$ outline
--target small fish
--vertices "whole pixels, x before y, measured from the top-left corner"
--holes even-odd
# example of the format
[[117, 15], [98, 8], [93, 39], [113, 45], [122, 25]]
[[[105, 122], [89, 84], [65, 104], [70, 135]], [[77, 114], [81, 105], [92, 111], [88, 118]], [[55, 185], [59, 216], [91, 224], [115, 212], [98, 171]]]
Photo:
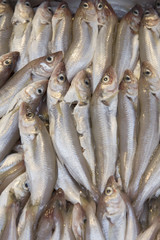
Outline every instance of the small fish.
[[95, 49], [97, 40], [98, 30], [97, 14], [94, 5], [90, 0], [85, 0], [87, 1], [82, 0], [80, 5], [75, 15], [75, 17], [73, 23], [73, 37], [72, 42], [65, 56], [65, 63], [68, 81], [71, 82], [72, 79], [75, 75], [77, 73], [81, 70], [85, 68], [91, 63]]
[[7, 81], [14, 70], [16, 66], [19, 56], [19, 52], [18, 52], [14, 51], [16, 52], [11, 52], [4, 54], [1, 56], [0, 57], [0, 86], [1, 88], [3, 84], [4, 85], [6, 81]]
[[52, 53], [59, 51], [63, 51], [65, 53], [68, 49], [70, 45], [72, 36], [72, 15], [70, 11], [66, 2], [62, 2], [58, 7], [54, 13], [53, 17], [52, 18], [52, 38], [50, 43], [49, 44], [49, 48]]

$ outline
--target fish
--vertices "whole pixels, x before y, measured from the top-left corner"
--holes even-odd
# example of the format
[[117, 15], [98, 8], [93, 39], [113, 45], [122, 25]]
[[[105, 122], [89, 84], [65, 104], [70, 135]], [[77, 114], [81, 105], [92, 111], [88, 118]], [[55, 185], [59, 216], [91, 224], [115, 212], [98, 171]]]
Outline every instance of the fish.
[[137, 142], [138, 115], [137, 111], [138, 105], [138, 80], [135, 76], [132, 71], [128, 70], [127, 69], [124, 73], [123, 79], [120, 84], [119, 88], [118, 103], [118, 117], [117, 121], [118, 121], [119, 143], [119, 155], [120, 169], [120, 173], [123, 185], [124, 191], [128, 192], [129, 183], [131, 178], [133, 165], [134, 163], [134, 158], [136, 150]]
[[117, 31], [117, 35], [115, 44], [114, 49], [114, 55], [113, 66], [115, 69], [117, 74], [118, 82], [120, 83], [123, 77], [124, 72], [127, 68], [133, 72], [137, 64], [139, 56], [139, 33], [138, 35], [141, 20], [143, 12], [141, 6], [137, 4], [122, 18], [119, 24]]
[[54, 68], [57, 64], [59, 62], [63, 59], [63, 53], [61, 52], [57, 52], [44, 57], [39, 58], [34, 60], [30, 62], [12, 76], [7, 83], [3, 85], [4, 86], [0, 88], [0, 119], [7, 112], [8, 106], [9, 104], [17, 93], [29, 84], [35, 81], [48, 79], [50, 76]]
[[13, 15], [13, 11], [10, 5], [8, 0], [1, 0], [0, 3], [0, 44], [0, 56], [4, 54], [9, 52], [9, 42], [12, 31], [12, 28], [11, 19]]
[[0, 120], [0, 160], [1, 162], [12, 149], [15, 144], [18, 140], [20, 136], [19, 134], [18, 123], [19, 109], [22, 102], [24, 101], [30, 104], [31, 109], [35, 109], [39, 103], [40, 100], [44, 94], [47, 88], [48, 81], [46, 80], [43, 80], [32, 83], [25, 88], [20, 91], [15, 97], [10, 104], [7, 112]]
[[96, 0], [95, 3], [97, 13], [98, 17], [98, 25], [99, 29], [98, 34], [96, 46], [93, 59], [93, 63], [92, 88], [92, 92], [94, 92], [99, 82], [103, 76], [105, 72], [104, 73], [105, 69], [111, 65], [113, 61], [113, 49], [116, 33], [118, 21], [118, 19], [114, 11], [111, 6], [107, 1], [103, 0]]
[[160, 76], [159, 66], [159, 58], [160, 58], [159, 54], [160, 42], [159, 44], [160, 28], [160, 19], [157, 12], [152, 8], [150, 8], [145, 11], [139, 31], [140, 51], [140, 58], [141, 62], [142, 62], [146, 61], [151, 63], [157, 71], [158, 72], [158, 76]]
[[120, 182], [117, 182], [114, 176], [110, 176], [108, 180], [104, 191], [100, 197], [97, 208], [97, 218], [98, 218], [102, 228], [103, 233], [105, 237], [105, 239], [110, 240], [123, 240], [125, 239], [126, 229], [126, 214], [127, 208], [126, 210], [126, 205], [122, 197], [120, 192], [121, 190], [121, 186]]
[[58, 52], [56, 51], [61, 51], [64, 53], [67, 51], [71, 43], [72, 35], [72, 15], [69, 8], [68, 9], [68, 4], [65, 2], [61, 2], [58, 7], [54, 13], [52, 19], [52, 38], [50, 42], [49, 43], [49, 49], [51, 53]]
[[71, 45], [65, 55], [64, 59], [66, 68], [67, 78], [70, 83], [73, 77], [74, 77], [76, 73], [85, 68], [91, 63], [95, 49], [97, 40], [98, 30], [98, 26], [97, 15], [96, 10], [93, 3], [89, 0], [83, 1], [85, 0], [82, 0], [74, 18], [72, 32], [73, 32]]
[[14, 52], [10, 52], [2, 55], [1, 57], [0, 55], [0, 88], [5, 84], [13, 72], [16, 66], [19, 56], [19, 52], [15, 51]]
[[[47, 104], [48, 108], [50, 125], [49, 130], [55, 150], [59, 159], [63, 165], [64, 164], [71, 175], [78, 183], [83, 185], [86, 189], [90, 191], [94, 198], [97, 199], [98, 195], [97, 190], [95, 186], [92, 182], [91, 175], [88, 168], [87, 163], [82, 153], [80, 144], [78, 136], [76, 129], [74, 125], [74, 119], [71, 112], [71, 109], [67, 103], [63, 100], [66, 93], [69, 87], [69, 83], [66, 76], [65, 66], [63, 62], [62, 62], [57, 65], [55, 70], [53, 71], [51, 76], [49, 80], [47, 92]], [[76, 170], [79, 169], [79, 171]]]
[[37, 9], [37, 10], [32, 21], [32, 29], [29, 40], [28, 41], [28, 47], [27, 45], [29, 61], [31, 61], [37, 58], [44, 56], [48, 54], [48, 44], [51, 39], [51, 34], [52, 28], [51, 24], [52, 14], [52, 10], [50, 6], [48, 1], [44, 1]]
[[95, 146], [96, 164], [97, 174], [96, 172], [97, 181], [97, 185], [101, 194], [104, 191], [107, 181], [110, 176], [114, 174], [115, 170], [116, 161], [118, 156], [117, 141], [117, 117], [116, 119], [117, 114], [118, 94], [118, 84], [116, 72], [112, 66], [111, 66], [106, 69], [105, 73], [92, 96], [90, 107], [91, 120], [93, 139]]
[[67, 210], [68, 211], [65, 211], [63, 215], [64, 215], [64, 228], [63, 233], [60, 240], [76, 240], [76, 237], [75, 239], [74, 234], [72, 230], [72, 216], [73, 206], [71, 205], [70, 204]]
[[50, 198], [56, 182], [57, 178], [57, 169], [56, 156], [51, 140], [50, 136], [43, 122], [34, 113], [27, 103], [23, 102], [20, 106], [19, 113], [19, 129], [22, 143], [24, 151], [24, 160], [26, 168], [27, 175], [29, 182], [31, 195], [26, 209], [25, 224], [21, 226], [21, 231], [18, 239], [24, 239], [27, 235], [33, 238], [33, 232], [36, 227], [38, 219], [44, 208], [48, 202]]
[[78, 133], [80, 143], [83, 150], [83, 154], [86, 160], [89, 167], [89, 169], [92, 175], [92, 180], [93, 184], [96, 184], [96, 163], [94, 151], [93, 137], [91, 132], [90, 113], [91, 88], [91, 82], [90, 78], [85, 70], [82, 70], [76, 74], [71, 83], [71, 85], [64, 98], [65, 101], [70, 104], [75, 106], [74, 107], [72, 113], [74, 117], [76, 125], [76, 129]]
[[10, 51], [19, 51], [20, 53], [20, 57], [17, 64], [15, 71], [17, 71], [26, 65], [29, 61], [27, 54], [27, 44], [31, 33], [32, 25], [32, 21], [34, 14], [34, 12], [31, 6], [29, 1], [23, 0], [18, 0], [16, 5], [12, 19], [13, 30], [12, 33], [10, 40], [9, 47], [10, 47]]
[[148, 165], [151, 157], [159, 142], [159, 122], [158, 99], [155, 94], [152, 93], [152, 87], [151, 82], [155, 83], [155, 79], [159, 77], [158, 76], [157, 72], [151, 64], [147, 62], [143, 62], [141, 68], [141, 76], [139, 82], [139, 86], [138, 90], [140, 105], [141, 112], [140, 113], [139, 127], [139, 131], [137, 143], [136, 153], [134, 158], [133, 173], [129, 186], [129, 196], [133, 201], [137, 197], [139, 184], [140, 184], [140, 180]]
[[29, 189], [28, 184], [27, 177], [26, 173], [23, 173], [11, 182], [0, 195], [0, 209], [1, 207], [0, 216], [0, 238], [2, 235], [2, 233], [6, 225], [7, 221], [8, 207], [13, 203], [19, 202], [21, 203], [21, 207], [23, 207], [25, 201], [28, 199], [29, 195]]

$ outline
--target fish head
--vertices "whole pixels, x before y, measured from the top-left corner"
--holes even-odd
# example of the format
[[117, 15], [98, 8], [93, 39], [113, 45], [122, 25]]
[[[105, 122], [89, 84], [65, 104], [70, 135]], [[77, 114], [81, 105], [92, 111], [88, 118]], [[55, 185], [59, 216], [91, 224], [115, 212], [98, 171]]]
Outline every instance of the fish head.
[[72, 229], [77, 240], [78, 239], [85, 239], [85, 233], [87, 218], [86, 214], [83, 208], [80, 204], [81, 203], [76, 203], [73, 208], [72, 215]]
[[13, 14], [13, 10], [11, 8], [9, 4], [9, 1], [7, 0], [0, 0], [0, 17], [4, 15], [10, 14], [8, 15]]
[[159, 92], [160, 90], [160, 79], [157, 73], [156, 68], [155, 70], [151, 63], [147, 62], [143, 62], [141, 66], [141, 77], [146, 81], [147, 85], [152, 93], [155, 94]]
[[44, 3], [43, 1], [37, 9], [36, 14], [37, 19], [38, 18], [40, 18], [41, 23], [44, 24], [49, 24], [51, 23], [52, 15], [53, 15], [52, 8], [50, 6], [49, 1], [44, 1]]
[[81, 104], [87, 104], [91, 96], [91, 89], [90, 78], [87, 74], [85, 70], [82, 70], [76, 74], [71, 83], [71, 85], [64, 98], [65, 101], [69, 103], [77, 103], [77, 102]]
[[39, 80], [41, 81], [37, 81], [30, 84], [23, 90], [25, 90], [23, 95], [22, 98], [24, 101], [30, 104], [35, 103], [33, 104], [37, 106], [45, 93], [47, 89], [48, 84], [48, 80]]
[[31, 21], [32, 20], [34, 15], [34, 11], [31, 6], [30, 2], [26, 0], [18, 0], [17, 5], [16, 3], [14, 14], [12, 18], [12, 24], [16, 24], [18, 22], [26, 23]]
[[64, 191], [60, 188], [56, 190], [54, 195], [53, 198], [53, 204], [56, 208], [57, 205], [59, 209], [63, 209], [66, 210], [66, 202], [65, 195]]
[[69, 83], [66, 76], [66, 71], [64, 62], [60, 62], [53, 71], [49, 80], [48, 89], [47, 91], [50, 97], [50, 99], [54, 105], [59, 101], [62, 101], [65, 95], [69, 88]]
[[61, 51], [54, 53], [47, 56], [41, 57], [32, 61], [31, 64], [32, 70], [33, 68], [32, 74], [40, 76], [47, 78], [49, 78], [50, 77], [53, 70], [57, 65], [58, 63], [62, 61], [63, 57], [64, 56], [62, 51]]
[[88, 22], [94, 22], [96, 21], [97, 23], [97, 13], [94, 5], [92, 1], [90, 0], [82, 0], [78, 9], [75, 15], [75, 18], [77, 18], [77, 17], [82, 19], [83, 21]]
[[8, 76], [8, 72], [10, 72], [11, 73], [14, 69], [18, 60], [19, 56], [19, 52], [15, 51], [16, 52], [10, 52], [5, 54], [0, 57], [0, 74], [3, 74], [3, 78], [6, 73]]
[[97, 98], [99, 98], [100, 101], [107, 105], [108, 105], [108, 103], [112, 98], [113, 97], [118, 94], [118, 84], [117, 75], [115, 69], [111, 66], [109, 67], [108, 67], [98, 85], [95, 91], [93, 96]]
[[130, 28], [131, 29], [133, 33], [138, 33], [139, 29], [142, 16], [143, 12], [143, 10], [141, 6], [137, 4], [137, 5], [134, 6], [123, 18], [123, 20], [127, 22], [129, 24]]
[[69, 9], [68, 4], [64, 1], [60, 3], [60, 4], [54, 13], [53, 17], [57, 19], [62, 19], [68, 16], [71, 17], [71, 13]]
[[154, 8], [148, 8], [150, 9], [146, 9], [143, 16], [142, 23], [143, 25], [150, 29], [151, 28], [155, 27], [156, 26], [160, 23], [160, 19], [158, 15], [158, 14]]
[[158, 13], [160, 13], [160, 0], [156, 0], [155, 4], [155, 8]]
[[117, 17], [113, 9], [109, 3], [105, 0], [95, 0], [95, 6], [97, 13], [98, 19], [98, 23], [101, 25], [103, 25], [109, 20], [107, 19], [114, 16], [117, 21]]
[[126, 70], [124, 73], [124, 74], [121, 84], [120, 82], [119, 90], [123, 92], [127, 96], [130, 98], [134, 98], [133, 99], [137, 97], [138, 95], [138, 80], [135, 76], [133, 72], [129, 70]]

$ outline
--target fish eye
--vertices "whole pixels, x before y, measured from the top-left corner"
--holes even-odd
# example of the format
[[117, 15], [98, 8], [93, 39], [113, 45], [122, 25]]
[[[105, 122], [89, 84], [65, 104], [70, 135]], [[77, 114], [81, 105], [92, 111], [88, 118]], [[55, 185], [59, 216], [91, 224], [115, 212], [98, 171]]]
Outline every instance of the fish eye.
[[136, 8], [133, 12], [134, 15], [137, 16], [139, 15], [139, 12]]
[[148, 69], [146, 69], [143, 73], [146, 77], [151, 76], [151, 71]]
[[113, 189], [111, 187], [107, 187], [105, 190], [105, 195], [109, 196], [113, 193]]
[[110, 79], [111, 78], [107, 75], [105, 75], [102, 79], [103, 83], [107, 83]]
[[129, 75], [127, 75], [124, 77], [124, 81], [128, 83], [129, 82], [131, 82], [131, 79]]
[[30, 3], [31, 2], [26, 1], [28, 2], [25, 2], [26, 7], [27, 6], [31, 6]]
[[28, 183], [26, 181], [23, 186], [24, 189], [27, 190], [29, 189]]
[[84, 225], [87, 221], [87, 218], [86, 217], [83, 219]]
[[62, 8], [66, 8], [67, 7], [66, 4], [64, 4], [60, 7]]
[[7, 4], [7, 1], [5, 0], [3, 0], [2, 3]]
[[46, 59], [47, 62], [50, 63], [53, 61], [53, 57], [52, 56], [48, 56]]
[[36, 92], [38, 95], [42, 95], [43, 93], [43, 89], [42, 88], [38, 88], [36, 91]]
[[48, 7], [49, 12], [53, 13], [52, 12], [52, 8], [50, 7]]
[[10, 65], [12, 61], [10, 60], [12, 59], [7, 59], [4, 61], [4, 65]]
[[144, 13], [144, 15], [149, 15], [150, 13], [149, 9], [148, 11], [147, 9]]
[[90, 84], [90, 83], [89, 79], [85, 79], [84, 82], [88, 87]]
[[31, 112], [27, 112], [26, 115], [27, 119], [33, 119], [35, 115], [35, 114]]
[[84, 2], [83, 5], [84, 8], [88, 8], [89, 6], [87, 2]]
[[159, 8], [160, 8], [160, 2], [158, 0], [156, 3], [156, 7]]
[[64, 74], [59, 74], [58, 78], [57, 78], [59, 82], [64, 82], [65, 80], [65, 78]]
[[101, 3], [100, 2], [97, 6], [98, 10], [101, 10], [103, 8], [103, 4]]

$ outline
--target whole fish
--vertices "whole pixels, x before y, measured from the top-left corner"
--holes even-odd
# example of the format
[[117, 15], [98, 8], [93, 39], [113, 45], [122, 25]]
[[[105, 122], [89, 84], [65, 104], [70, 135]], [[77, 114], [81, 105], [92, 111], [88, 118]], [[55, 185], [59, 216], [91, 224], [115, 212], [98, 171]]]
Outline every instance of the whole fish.
[[132, 71], [134, 70], [138, 61], [139, 55], [139, 33], [138, 35], [142, 13], [142, 9], [140, 5], [137, 5], [131, 9], [121, 20], [118, 27], [117, 31], [116, 44], [115, 42], [114, 55], [113, 66], [116, 70], [117, 76], [119, 83], [121, 82], [125, 70], [128, 69]]
[[83, 208], [80, 204], [81, 203], [76, 203], [73, 208], [72, 215], [72, 230], [76, 239], [77, 240], [81, 240], [85, 239], [85, 231], [87, 218], [85, 212]]
[[34, 82], [32, 81], [47, 79], [50, 77], [51, 73], [58, 62], [62, 61], [63, 56], [62, 52], [58, 52], [47, 56], [36, 59], [30, 62], [19, 71], [14, 74], [5, 85], [4, 84], [2, 88], [0, 88], [0, 118], [7, 112], [8, 106], [16, 94], [30, 83]]
[[76, 73], [85, 68], [91, 63], [95, 49], [96, 45], [98, 32], [98, 28], [97, 15], [96, 10], [93, 4], [90, 0], [85, 0], [87, 1], [82, 0], [80, 5], [75, 15], [73, 23], [73, 37], [72, 42], [65, 56], [65, 62], [68, 81], [71, 81], [73, 77], [74, 77]]
[[50, 6], [48, 1], [44, 1], [37, 9], [37, 10], [32, 21], [32, 29], [28, 43], [28, 47], [27, 45], [28, 51], [29, 61], [33, 61], [32, 60], [48, 54], [48, 44], [51, 39], [51, 34], [52, 28], [51, 24], [52, 14], [52, 10]]
[[24, 153], [14, 153], [9, 155], [3, 160], [3, 164], [0, 167], [0, 193], [17, 177], [25, 171], [25, 167], [23, 159], [24, 159], [23, 154]]
[[57, 170], [56, 157], [52, 143], [48, 132], [43, 122], [34, 114], [29, 105], [24, 102], [20, 105], [19, 116], [19, 127], [21, 139], [23, 145], [24, 153], [24, 160], [26, 168], [27, 175], [29, 180], [29, 186], [31, 195], [27, 206], [25, 218], [25, 224], [21, 226], [21, 230], [20, 234], [19, 239], [26, 239], [26, 236], [30, 236], [31, 240], [33, 237], [33, 232], [36, 228], [37, 222], [43, 209], [50, 199], [52, 193], [56, 182], [57, 176]]
[[125, 239], [126, 229], [126, 205], [120, 193], [120, 189], [121, 187], [117, 181], [115, 180], [114, 176], [112, 176], [108, 179], [106, 187], [103, 194], [101, 196], [98, 203], [97, 210], [97, 216], [99, 220], [106, 240], [123, 240]]
[[117, 120], [116, 118], [117, 114], [118, 92], [118, 85], [116, 73], [113, 67], [111, 65], [105, 72], [105, 73], [98, 85], [92, 97], [90, 111], [91, 109], [91, 115], [92, 131], [95, 144], [96, 165], [97, 171], [97, 184], [99, 189], [101, 193], [104, 191], [107, 181], [110, 176], [114, 174], [118, 151], [117, 146]]
[[16, 67], [16, 72], [27, 64], [29, 60], [27, 54], [27, 44], [30, 36], [32, 25], [32, 21], [34, 14], [34, 12], [30, 5], [30, 3], [26, 0], [18, 0], [18, 1], [15, 7], [14, 13], [12, 19], [13, 30], [12, 33], [10, 40], [10, 51], [19, 51], [20, 53], [20, 57]]
[[71, 83], [71, 85], [64, 98], [65, 101], [70, 104], [74, 104], [74, 108], [72, 113], [74, 117], [76, 125], [76, 128], [78, 133], [81, 146], [83, 150], [83, 154], [87, 162], [92, 175], [92, 180], [93, 184], [96, 184], [96, 175], [95, 166], [96, 162], [94, 152], [93, 142], [91, 130], [90, 115], [90, 109], [91, 89], [90, 78], [88, 77], [86, 71], [82, 70], [76, 74]]
[[0, 210], [1, 208], [0, 215], [0, 236], [2, 235], [2, 231], [4, 230], [7, 220], [8, 211], [8, 207], [13, 203], [18, 201], [22, 203], [21, 204], [23, 207], [22, 201], [26, 200], [27, 199], [29, 195], [29, 191], [27, 178], [26, 173], [23, 173], [11, 182], [0, 195]]
[[68, 49], [70, 45], [72, 37], [72, 15], [70, 11], [66, 2], [62, 2], [56, 10], [52, 18], [52, 38], [50, 43], [49, 44], [49, 50], [53, 53], [58, 51], [62, 51], [65, 53]]
[[80, 144], [78, 136], [76, 129], [74, 125], [74, 119], [71, 112], [71, 108], [69, 106], [64, 100], [64, 96], [69, 88], [69, 84], [67, 80], [66, 75], [65, 67], [64, 63], [59, 63], [54, 71], [53, 71], [49, 81], [47, 93], [47, 102], [49, 114], [50, 128], [49, 129], [53, 144], [57, 154], [58, 158], [61, 162], [61, 163], [65, 165], [71, 175], [78, 183], [83, 185], [87, 190], [89, 190], [94, 197], [97, 198], [97, 191], [96, 187], [92, 183], [91, 175], [88, 168], [87, 163], [83, 155]]
[[147, 61], [151, 63], [154, 67], [158, 73], [159, 77], [160, 75], [160, 66], [159, 62], [160, 56], [159, 51], [160, 45], [159, 41], [160, 33], [160, 19], [156, 11], [152, 8], [150, 8], [145, 11], [140, 28], [139, 32], [140, 50], [140, 58], [141, 62]]
[[6, 155], [10, 152], [15, 144], [18, 140], [19, 139], [18, 118], [19, 109], [20, 105], [23, 101], [28, 103], [32, 109], [35, 109], [39, 103], [40, 100], [44, 94], [47, 88], [48, 81], [46, 80], [41, 80], [28, 85], [28, 86], [20, 91], [14, 98], [10, 104], [7, 112], [0, 121], [0, 161], [2, 161]]
[[9, 4], [9, 1], [7, 0], [1, 0], [0, 3], [0, 44], [0, 56], [4, 54], [9, 52], [9, 42], [12, 31], [12, 26], [11, 19], [13, 15], [13, 11]]
[[133, 162], [135, 154], [137, 143], [137, 120], [138, 122], [137, 116], [138, 94], [138, 80], [130, 70], [126, 70], [124, 73], [123, 79], [119, 86], [118, 105], [118, 112], [119, 144], [119, 156], [120, 168], [121, 178], [123, 183], [123, 187], [126, 193], [128, 190], [129, 184], [132, 173]]
[[141, 75], [139, 82], [139, 87], [138, 91], [141, 111], [140, 114], [139, 131], [136, 151], [132, 173], [133, 173], [131, 181], [129, 187], [129, 195], [131, 199], [135, 199], [137, 195], [140, 181], [141, 178], [146, 169], [152, 155], [159, 142], [159, 124], [158, 99], [155, 93], [152, 92], [152, 84], [159, 79], [157, 72], [151, 64], [147, 62], [142, 62]]
[[116, 15], [110, 4], [107, 1], [103, 0], [96, 0], [95, 3], [96, 8], [98, 17], [99, 27], [98, 36], [95, 50], [93, 60], [93, 64], [92, 89], [93, 93], [95, 89], [102, 77], [103, 77], [105, 69], [111, 65], [113, 60], [113, 45], [114, 43], [118, 20]]
[[9, 78], [16, 66], [18, 60], [19, 54], [19, 52], [18, 52], [14, 51], [16, 52], [11, 52], [4, 54], [0, 57], [0, 87], [2, 87]]

